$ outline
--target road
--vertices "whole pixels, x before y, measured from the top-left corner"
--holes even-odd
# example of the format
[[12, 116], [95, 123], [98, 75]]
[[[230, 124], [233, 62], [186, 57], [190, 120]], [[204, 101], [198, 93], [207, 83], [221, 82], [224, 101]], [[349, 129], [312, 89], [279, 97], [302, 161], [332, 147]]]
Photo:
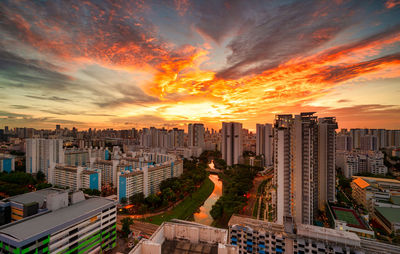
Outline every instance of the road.
[[262, 176], [256, 177], [253, 181], [253, 187], [248, 194], [248, 200], [246, 205], [241, 212], [242, 215], [251, 216], [252, 216], [253, 212], [253, 208], [257, 199], [257, 194], [258, 186], [265, 180], [269, 178], [272, 178], [272, 175], [264, 175], [266, 176]]
[[[153, 224], [140, 221], [136, 220], [134, 220], [134, 224], [130, 227], [133, 233], [134, 232], [137, 234], [142, 234], [145, 236], [149, 237], [157, 230], [158, 226], [158, 225]], [[126, 217], [130, 217], [131, 216], [123, 215], [118, 215], [117, 218], [117, 228], [119, 231], [122, 227], [120, 220]]]

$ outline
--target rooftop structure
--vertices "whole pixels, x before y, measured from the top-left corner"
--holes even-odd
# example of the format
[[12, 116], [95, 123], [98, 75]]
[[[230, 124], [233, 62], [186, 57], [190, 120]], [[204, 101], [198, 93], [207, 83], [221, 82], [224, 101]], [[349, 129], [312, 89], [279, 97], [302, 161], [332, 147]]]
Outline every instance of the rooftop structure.
[[238, 253], [236, 247], [227, 244], [227, 230], [212, 227], [190, 222], [175, 220], [172, 222], [164, 222], [150, 238], [142, 240], [128, 254], [148, 254], [175, 253], [177, 254], [182, 253], [227, 254], [234, 254]]
[[388, 233], [393, 233], [391, 232], [397, 233], [400, 228], [400, 208], [396, 207], [375, 207], [375, 210], [374, 217], [383, 227]]
[[383, 253], [399, 253], [400, 247], [378, 243], [380, 248], [370, 247], [374, 241], [361, 239], [355, 233], [303, 224], [293, 224], [291, 219], [286, 216], [284, 224], [279, 224], [258, 220], [245, 216], [233, 215], [228, 223], [229, 229], [229, 243], [238, 247], [240, 253], [258, 253], [262, 254], [269, 253]]
[[[104, 198], [90, 198], [85, 200], [82, 192], [78, 192], [71, 195], [71, 205], [52, 210], [49, 210], [5, 225], [0, 228], [0, 252], [13, 253], [17, 254], [22, 253], [46, 253], [75, 252], [84, 253], [104, 251], [114, 247], [116, 239], [116, 210], [115, 201]], [[23, 202], [29, 202], [29, 198], [38, 200], [37, 195], [27, 195], [21, 200], [21, 196], [15, 199]], [[50, 193], [51, 189], [46, 191]]]

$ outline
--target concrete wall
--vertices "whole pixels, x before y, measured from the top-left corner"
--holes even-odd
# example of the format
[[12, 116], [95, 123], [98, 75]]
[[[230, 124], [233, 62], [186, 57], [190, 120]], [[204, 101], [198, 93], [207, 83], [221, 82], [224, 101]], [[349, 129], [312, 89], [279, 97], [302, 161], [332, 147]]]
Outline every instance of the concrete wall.
[[64, 192], [60, 193], [55, 193], [47, 195], [46, 200], [47, 204], [47, 209], [53, 211], [65, 207], [67, 207], [69, 203], [68, 196], [68, 192]]
[[209, 243], [218, 243], [227, 244], [227, 232], [226, 230], [204, 227], [198, 227], [189, 225], [169, 224], [165, 224], [164, 228], [164, 232], [165, 238], [169, 240], [178, 239], [184, 239], [188, 240], [192, 243], [206, 242]]

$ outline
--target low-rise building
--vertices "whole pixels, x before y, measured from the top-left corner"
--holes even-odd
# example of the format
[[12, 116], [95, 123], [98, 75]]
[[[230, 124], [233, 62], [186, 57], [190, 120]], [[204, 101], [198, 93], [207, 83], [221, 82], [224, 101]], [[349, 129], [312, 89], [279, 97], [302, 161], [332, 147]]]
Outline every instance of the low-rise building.
[[12, 221], [16, 221], [38, 214], [49, 211], [55, 210], [68, 205], [68, 195], [67, 191], [61, 189], [53, 188], [48, 188], [41, 190], [27, 193], [7, 198], [2, 201], [3, 204], [2, 207], [9, 207], [9, 214], [5, 212], [4, 216], [10, 218], [10, 220], [5, 222], [4, 224], [8, 223]]
[[374, 213], [374, 206], [384, 206], [386, 207], [390, 204], [396, 206], [397, 204], [393, 202], [392, 197], [400, 196], [400, 181], [393, 179], [379, 178], [359, 176], [355, 177], [355, 175], [351, 183], [352, 191], [352, 195], [356, 202], [364, 206], [370, 213]]
[[128, 254], [167, 254], [174, 253], [178, 254], [182, 253], [205, 254], [238, 254], [237, 247], [228, 244], [227, 233], [227, 229], [221, 229], [185, 221], [176, 220], [173, 222], [164, 222], [149, 239], [141, 240]]
[[[23, 220], [14, 222], [0, 227], [0, 253], [13, 253], [17, 254], [28, 253], [100, 253], [114, 248], [116, 244], [116, 205], [114, 201], [103, 198], [90, 198], [88, 199], [72, 197], [73, 202], [67, 206], [51, 211], [32, 216]], [[82, 192], [78, 196], [84, 197]]]
[[400, 208], [388, 207], [375, 207], [375, 210], [374, 217], [383, 227], [389, 234], [393, 233], [398, 234], [400, 234]]
[[233, 215], [228, 224], [229, 228], [228, 243], [238, 247], [239, 253], [258, 253], [262, 254], [271, 253], [349, 253], [355, 253], [359, 254], [364, 253], [388, 253], [392, 254], [400, 252], [400, 247], [392, 245], [380, 243], [372, 240], [362, 239], [355, 233], [338, 230], [310, 225], [300, 224], [293, 225], [291, 218], [286, 217], [284, 224], [280, 224], [258, 220], [246, 216]]
[[290, 221], [284, 224], [273, 223], [254, 219], [248, 217], [233, 215], [229, 222], [229, 243], [238, 246], [240, 253], [258, 253], [262, 254], [271, 253], [347, 253], [347, 249], [355, 253], [364, 253], [361, 247], [360, 239], [356, 234], [348, 232], [302, 224], [297, 224], [294, 231], [293, 225]]

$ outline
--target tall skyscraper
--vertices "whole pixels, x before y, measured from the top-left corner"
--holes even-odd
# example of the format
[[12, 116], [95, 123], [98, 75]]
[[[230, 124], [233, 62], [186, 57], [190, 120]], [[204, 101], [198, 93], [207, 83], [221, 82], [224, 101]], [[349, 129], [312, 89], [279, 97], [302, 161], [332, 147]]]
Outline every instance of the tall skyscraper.
[[292, 217], [294, 205], [293, 207], [294, 196], [292, 182], [292, 162], [291, 157], [292, 151], [290, 127], [291, 127], [293, 120], [292, 115], [278, 115], [275, 117], [274, 132], [274, 179], [276, 187], [276, 222], [282, 224], [283, 222], [283, 218], [287, 216]]
[[338, 127], [335, 117], [327, 117], [325, 118], [320, 118], [318, 123], [319, 127], [319, 153], [318, 151], [319, 168], [318, 173], [319, 171], [319, 189], [318, 187], [319, 198], [318, 202], [320, 210], [324, 210], [327, 201], [334, 202], [336, 201], [335, 196], [335, 168], [336, 154], [335, 139], [336, 133], [335, 131]]
[[297, 223], [312, 224], [314, 214], [318, 208], [318, 132], [317, 117], [313, 115], [315, 113], [301, 113], [300, 115], [296, 115], [294, 120], [292, 136], [293, 146], [293, 178], [295, 196], [294, 200], [295, 206], [294, 218]]
[[257, 124], [256, 127], [256, 154], [259, 155], [263, 155], [264, 157], [264, 164], [265, 166], [269, 166], [273, 164], [273, 139], [272, 124]]
[[239, 158], [242, 154], [242, 124], [234, 122], [222, 122], [222, 139], [221, 143], [222, 152], [222, 156], [226, 163], [230, 166], [234, 164], [238, 164]]
[[188, 146], [191, 147], [199, 147], [204, 148], [204, 143], [205, 145], [204, 139], [204, 135], [205, 131], [204, 126], [203, 124], [189, 124], [188, 127]]
[[296, 223], [312, 224], [314, 217], [319, 209], [324, 209], [326, 201], [334, 201], [335, 175], [335, 130], [337, 126], [335, 118], [322, 118], [318, 121], [317, 116], [312, 112], [297, 114], [293, 119], [292, 115], [278, 115], [275, 120], [275, 134], [274, 145], [275, 159], [274, 163], [275, 167], [275, 183], [277, 187], [276, 200], [277, 216], [276, 221], [281, 224], [286, 216], [292, 217]]
[[63, 140], [61, 139], [26, 139], [26, 173], [36, 173], [41, 170], [46, 176], [48, 179], [50, 176], [49, 169], [55, 166], [55, 164], [64, 163]]

